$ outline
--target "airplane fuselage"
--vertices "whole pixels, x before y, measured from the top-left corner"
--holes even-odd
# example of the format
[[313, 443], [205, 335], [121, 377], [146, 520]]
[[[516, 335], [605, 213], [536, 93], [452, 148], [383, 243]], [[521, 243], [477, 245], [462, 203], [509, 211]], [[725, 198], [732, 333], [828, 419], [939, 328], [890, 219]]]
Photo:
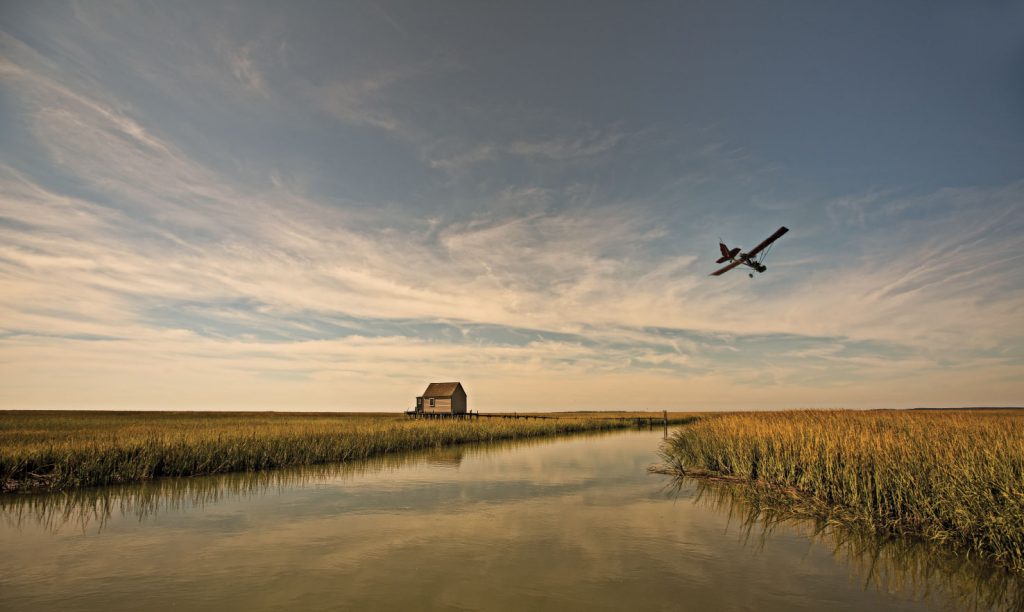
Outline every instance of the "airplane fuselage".
[[738, 259], [742, 260], [743, 264], [751, 268], [759, 273], [763, 273], [768, 268], [763, 264], [759, 263], [749, 257], [749, 255], [745, 253], [741, 253], [738, 257]]

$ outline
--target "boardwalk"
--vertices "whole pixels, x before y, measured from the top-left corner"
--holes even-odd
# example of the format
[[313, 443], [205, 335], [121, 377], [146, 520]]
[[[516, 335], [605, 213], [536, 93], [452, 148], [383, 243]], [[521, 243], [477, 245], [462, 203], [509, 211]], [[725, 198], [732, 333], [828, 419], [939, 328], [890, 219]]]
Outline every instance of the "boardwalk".
[[[523, 414], [515, 413], [482, 413], [470, 411], [464, 414], [436, 413], [429, 413], [412, 410], [406, 410], [405, 415], [410, 418], [417, 419], [459, 419], [457, 420], [488, 418], [507, 419], [532, 419], [539, 420], [546, 419], [553, 420], [579, 418], [574, 416], [556, 415]], [[623, 422], [629, 422], [638, 427], [668, 426], [669, 422], [667, 411], [663, 411], [662, 417], [650, 416], [610, 416], [606, 417], [590, 415], [584, 418], [612, 420]]]

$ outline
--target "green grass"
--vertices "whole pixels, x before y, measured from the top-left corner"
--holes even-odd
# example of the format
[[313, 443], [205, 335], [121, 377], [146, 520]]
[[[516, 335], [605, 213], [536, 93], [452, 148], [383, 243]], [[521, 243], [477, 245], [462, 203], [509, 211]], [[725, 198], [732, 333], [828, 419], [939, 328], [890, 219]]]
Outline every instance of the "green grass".
[[490, 419], [468, 420], [411, 420], [396, 414], [358, 415], [354, 414], [300, 413], [46, 412], [0, 411], [0, 487], [5, 492], [32, 490], [62, 490], [77, 487], [132, 482], [167, 476], [190, 476], [354, 460], [388, 453], [464, 443], [553, 435], [627, 427], [628, 422], [582, 417], [522, 420]]
[[1018, 572], [1024, 572], [1024, 414], [1018, 411], [912, 412], [799, 411], [776, 413], [736, 413], [704, 418], [676, 432], [661, 450], [669, 470], [679, 475], [743, 482], [748, 497], [757, 505], [789, 508], [793, 513], [814, 516], [876, 534], [912, 536], [947, 545], [960, 554], [981, 558]]

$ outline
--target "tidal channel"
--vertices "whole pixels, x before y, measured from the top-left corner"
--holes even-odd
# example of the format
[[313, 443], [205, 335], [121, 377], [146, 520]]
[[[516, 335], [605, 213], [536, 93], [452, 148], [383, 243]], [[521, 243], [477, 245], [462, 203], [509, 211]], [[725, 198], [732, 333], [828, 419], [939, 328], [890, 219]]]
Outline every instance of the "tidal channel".
[[930, 556], [905, 543], [871, 546], [804, 524], [752, 519], [724, 493], [650, 472], [663, 436], [660, 431], [631, 432], [447, 448], [356, 463], [214, 477], [161, 480], [138, 485], [88, 489], [59, 494], [8, 495], [0, 501], [0, 610], [423, 610], [875, 610], [998, 609], [1014, 606], [1016, 579], [970, 567], [929, 562]]

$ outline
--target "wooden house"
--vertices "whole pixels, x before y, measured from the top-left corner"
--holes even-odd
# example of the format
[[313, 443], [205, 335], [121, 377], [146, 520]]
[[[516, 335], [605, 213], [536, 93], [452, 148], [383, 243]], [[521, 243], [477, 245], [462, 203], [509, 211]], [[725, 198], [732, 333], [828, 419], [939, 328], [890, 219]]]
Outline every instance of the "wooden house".
[[415, 412], [427, 414], [446, 414], [459, 415], [467, 413], [467, 395], [460, 382], [445, 382], [441, 383], [430, 383], [422, 395], [416, 398], [416, 405]]

